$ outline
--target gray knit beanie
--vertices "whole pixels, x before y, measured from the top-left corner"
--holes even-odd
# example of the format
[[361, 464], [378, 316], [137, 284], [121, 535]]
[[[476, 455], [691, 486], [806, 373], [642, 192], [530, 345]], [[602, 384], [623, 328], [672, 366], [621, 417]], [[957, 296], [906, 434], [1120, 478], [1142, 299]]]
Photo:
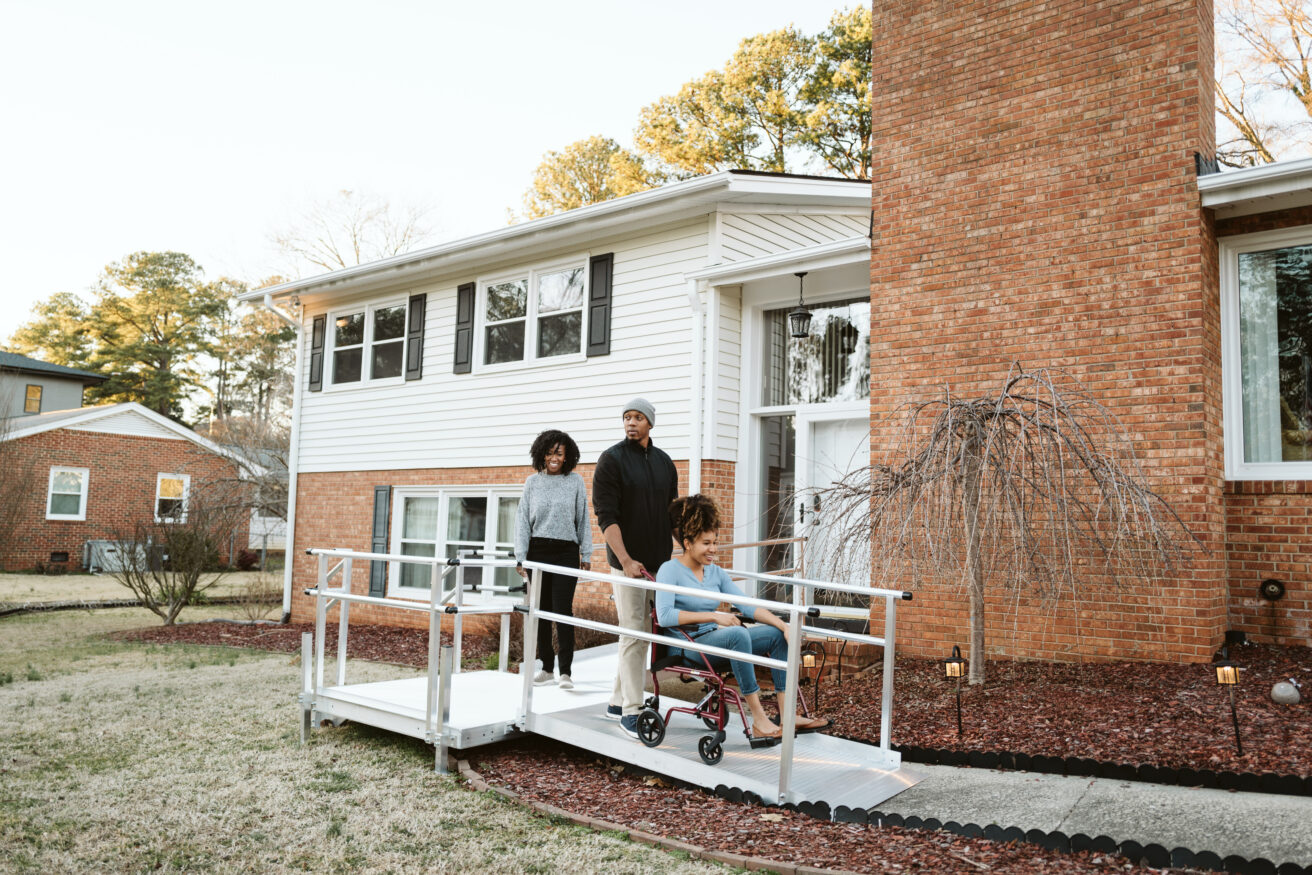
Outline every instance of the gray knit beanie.
[[625, 406], [622, 411], [622, 415], [629, 411], [636, 411], [642, 413], [651, 425], [655, 426], [655, 413], [654, 406], [644, 398], [638, 397], [630, 400]]

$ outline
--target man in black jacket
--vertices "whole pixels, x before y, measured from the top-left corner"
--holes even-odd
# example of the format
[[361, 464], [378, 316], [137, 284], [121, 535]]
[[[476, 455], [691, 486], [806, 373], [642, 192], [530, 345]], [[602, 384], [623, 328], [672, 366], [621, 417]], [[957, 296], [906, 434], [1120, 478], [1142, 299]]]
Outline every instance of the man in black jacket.
[[[653, 575], [673, 553], [668, 507], [678, 494], [678, 474], [669, 456], [651, 443], [650, 434], [656, 416], [653, 405], [641, 397], [628, 402], [622, 412], [625, 439], [602, 452], [593, 475], [593, 504], [606, 545], [611, 574], [640, 579], [644, 570]], [[619, 641], [619, 666], [607, 715], [620, 720], [623, 731], [637, 739], [637, 717], [643, 703], [645, 657], [649, 644], [639, 639], [621, 637]], [[619, 626], [649, 633], [652, 592], [644, 587], [613, 584]]]

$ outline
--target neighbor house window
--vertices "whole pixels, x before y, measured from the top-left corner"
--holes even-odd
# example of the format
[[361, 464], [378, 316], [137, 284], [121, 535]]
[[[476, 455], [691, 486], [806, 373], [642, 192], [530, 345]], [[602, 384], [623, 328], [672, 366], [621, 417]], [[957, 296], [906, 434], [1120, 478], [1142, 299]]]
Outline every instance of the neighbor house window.
[[89, 476], [89, 468], [51, 467], [48, 489], [47, 520], [86, 520], [86, 505]]
[[[514, 524], [519, 501], [518, 489], [478, 488], [397, 487], [393, 500], [393, 553], [416, 556], [456, 558], [465, 555], [490, 556], [498, 554], [507, 557], [513, 556]], [[447, 590], [458, 580], [465, 587], [465, 599], [509, 598], [504, 589], [519, 584], [519, 578], [513, 568], [486, 568], [470, 566], [458, 568], [447, 576]], [[400, 564], [392, 571], [392, 587], [405, 590], [404, 595], [427, 597], [432, 566]]]
[[481, 284], [482, 364], [493, 365], [583, 353], [584, 334], [585, 268], [580, 265], [538, 270]]
[[155, 522], [185, 522], [186, 516], [190, 477], [184, 474], [168, 474], [162, 473], [157, 476], [157, 487], [155, 503]]
[[39, 414], [41, 410], [43, 387], [39, 385], [28, 384], [26, 387], [24, 407], [25, 414]]
[[1312, 476], [1312, 227], [1224, 238], [1221, 245], [1223, 324], [1224, 419], [1227, 475], [1233, 479], [1302, 479]]
[[333, 314], [330, 326], [332, 343], [331, 366], [331, 384], [336, 385], [359, 383], [363, 381], [403, 377], [407, 311], [406, 302], [401, 302], [365, 307]]

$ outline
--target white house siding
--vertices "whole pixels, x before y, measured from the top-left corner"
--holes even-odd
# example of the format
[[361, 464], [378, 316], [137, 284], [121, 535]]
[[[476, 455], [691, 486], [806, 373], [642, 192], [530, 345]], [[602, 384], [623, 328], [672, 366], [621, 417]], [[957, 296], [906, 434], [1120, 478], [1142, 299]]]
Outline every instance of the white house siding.
[[[427, 294], [423, 379], [404, 383], [335, 389], [329, 385], [327, 366], [323, 391], [303, 393], [298, 470], [308, 472], [527, 465], [530, 441], [543, 428], [560, 427], [573, 434], [587, 462], [621, 437], [619, 406], [639, 393], [653, 402], [658, 414], [652, 439], [675, 458], [689, 458], [691, 315], [684, 273], [706, 266], [707, 222], [703, 219], [614, 241], [594, 243], [589, 254], [614, 253], [611, 354], [586, 359], [480, 372], [477, 357], [473, 374], [452, 374], [457, 285], [477, 278], [535, 266], [551, 259], [491, 264], [479, 271], [366, 299], [387, 300], [421, 292]], [[325, 310], [307, 306], [304, 340], [308, 345], [310, 320]], [[309, 353], [307, 347], [299, 380], [308, 381]]]
[[708, 457], [728, 461], [736, 461], [738, 453], [738, 427], [740, 403], [742, 360], [742, 286], [727, 286], [720, 289], [715, 365], [712, 377], [715, 382], [716, 408], [711, 419], [711, 432], [712, 450]]
[[722, 214], [719, 229], [719, 248], [722, 261], [733, 262], [847, 238], [868, 232], [869, 212], [846, 212], [738, 212]]
[[67, 428], [72, 431], [82, 431], [145, 437], [187, 440], [183, 436], [135, 412], [129, 410], [100, 418], [83, 425], [71, 425]]

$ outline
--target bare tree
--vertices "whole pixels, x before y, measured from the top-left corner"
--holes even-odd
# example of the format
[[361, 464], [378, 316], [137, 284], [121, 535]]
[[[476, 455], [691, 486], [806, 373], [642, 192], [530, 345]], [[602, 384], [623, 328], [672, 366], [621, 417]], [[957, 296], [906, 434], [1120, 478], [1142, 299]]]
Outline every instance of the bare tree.
[[279, 253], [289, 262], [288, 268], [295, 277], [305, 272], [333, 271], [399, 254], [422, 246], [432, 235], [424, 223], [429, 209], [421, 206], [395, 207], [384, 198], [341, 189], [333, 198], [313, 201], [289, 227], [274, 234], [272, 240]]
[[1235, 167], [1256, 165], [1308, 154], [1312, 127], [1312, 9], [1306, 0], [1219, 0], [1216, 9], [1217, 60], [1216, 71], [1216, 110], [1223, 124], [1217, 151], [1220, 162]]
[[1104, 575], [1115, 585], [1127, 578], [1154, 580], [1177, 565], [1198, 541], [1178, 515], [1148, 486], [1129, 439], [1113, 415], [1070, 376], [1044, 370], [1027, 372], [1016, 364], [996, 397], [962, 400], [945, 391], [941, 398], [902, 405], [887, 422], [892, 461], [859, 468], [822, 493], [830, 522], [840, 528], [827, 534], [821, 545], [831, 555], [816, 557], [828, 567], [861, 563], [866, 557], [852, 555], [851, 544], [874, 545], [874, 580], [959, 579], [970, 600], [970, 683], [983, 684], [985, 670], [985, 595], [990, 585], [1053, 599], [1076, 597], [1094, 576]]
[[121, 566], [109, 572], [117, 581], [130, 590], [143, 606], [161, 618], [166, 626], [173, 625], [183, 608], [221, 579], [225, 570], [221, 548], [239, 526], [242, 517], [237, 509], [210, 501], [205, 492], [193, 489], [191, 497], [152, 522], [140, 522], [128, 529], [113, 532], [112, 537], [118, 542], [122, 558]]

